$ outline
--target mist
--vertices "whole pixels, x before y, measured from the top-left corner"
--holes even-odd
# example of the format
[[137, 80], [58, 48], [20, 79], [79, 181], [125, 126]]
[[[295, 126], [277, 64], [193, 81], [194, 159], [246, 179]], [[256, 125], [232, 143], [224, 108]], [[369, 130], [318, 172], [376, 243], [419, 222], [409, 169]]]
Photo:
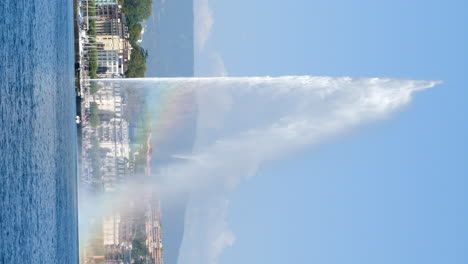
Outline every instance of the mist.
[[[134, 206], [147, 206], [137, 203], [150, 194], [167, 203], [185, 195], [190, 195], [186, 211], [184, 236], [179, 253], [179, 264], [217, 263], [223, 249], [235, 243], [235, 236], [229, 228], [226, 218], [229, 208], [228, 195], [247, 178], [255, 175], [258, 168], [267, 161], [279, 161], [292, 153], [326, 143], [366, 123], [387, 119], [410, 103], [414, 93], [435, 86], [440, 82], [381, 78], [322, 77], [304, 76], [285, 76], [278, 77], [167, 78], [117, 79], [95, 81], [99, 86], [118, 85], [126, 95], [137, 93], [142, 103], [133, 116], [144, 115], [151, 130], [151, 136], [144, 154], [146, 169], [123, 182], [115, 184], [112, 192], [108, 192], [105, 196], [81, 201], [80, 207], [81, 223], [99, 214], [106, 214], [118, 209], [122, 204], [118, 199], [127, 200], [130, 196]], [[87, 227], [83, 224], [81, 237], [86, 237]]]

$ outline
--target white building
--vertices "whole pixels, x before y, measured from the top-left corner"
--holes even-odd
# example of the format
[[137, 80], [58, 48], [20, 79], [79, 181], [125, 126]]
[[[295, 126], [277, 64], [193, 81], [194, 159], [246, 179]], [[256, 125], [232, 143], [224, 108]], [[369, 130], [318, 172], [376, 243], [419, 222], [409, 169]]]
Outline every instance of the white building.
[[107, 85], [100, 85], [101, 88], [94, 95], [94, 101], [98, 104], [100, 120], [99, 126], [95, 128], [95, 134], [98, 139], [100, 148], [103, 156], [101, 161], [102, 165], [101, 170], [101, 178], [105, 192], [114, 191], [116, 183], [124, 179], [127, 171], [130, 152], [129, 129], [129, 124], [123, 117], [123, 110], [125, 106], [120, 89], [120, 85], [115, 83]]
[[116, 5], [118, 4], [118, 0], [95, 0], [95, 2], [97, 6], [112, 5]]
[[103, 242], [104, 246], [106, 246], [119, 245], [120, 243], [119, 235], [120, 219], [120, 215], [116, 214], [113, 215], [104, 217], [102, 225], [103, 229]]
[[108, 77], [106, 78], [120, 77], [124, 74], [123, 65], [123, 58], [119, 54], [119, 50], [97, 50], [97, 62], [98, 68], [97, 73], [99, 77]]

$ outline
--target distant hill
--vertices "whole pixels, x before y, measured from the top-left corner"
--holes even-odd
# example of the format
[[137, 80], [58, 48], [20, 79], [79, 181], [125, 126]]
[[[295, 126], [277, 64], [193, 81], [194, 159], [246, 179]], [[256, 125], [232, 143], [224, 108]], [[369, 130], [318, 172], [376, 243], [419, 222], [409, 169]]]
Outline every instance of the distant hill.
[[148, 50], [149, 55], [147, 63], [147, 77], [189, 77], [194, 75], [194, 61], [193, 0], [154, 0], [153, 7], [153, 14], [146, 22], [146, 26], [142, 46]]
[[[153, 14], [145, 23], [145, 31], [141, 45], [148, 50], [148, 53], [146, 77], [190, 77], [194, 75], [193, 4], [193, 0], [154, 0], [153, 7]], [[162, 201], [162, 211], [163, 243], [164, 249], [163, 256], [165, 264], [176, 264], [184, 233], [184, 223], [185, 211], [189, 194], [182, 194], [175, 199], [172, 197]], [[193, 135], [182, 137], [175, 135], [170, 139], [164, 142], [154, 143], [153, 147], [158, 149], [159, 155], [152, 160], [152, 166], [157, 168], [159, 164], [166, 164], [170, 161], [171, 157], [174, 152], [188, 153], [192, 150], [195, 132], [196, 120], [185, 123], [185, 131], [193, 130]]]

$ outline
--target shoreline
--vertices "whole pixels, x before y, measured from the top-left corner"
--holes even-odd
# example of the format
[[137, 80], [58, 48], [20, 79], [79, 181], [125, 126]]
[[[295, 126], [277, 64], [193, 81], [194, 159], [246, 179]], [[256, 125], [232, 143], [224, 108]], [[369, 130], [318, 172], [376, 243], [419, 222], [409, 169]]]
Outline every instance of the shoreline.
[[[81, 91], [81, 78], [79, 46], [79, 29], [77, 17], [78, 15], [78, 5], [80, 0], [73, 0], [73, 19], [74, 41], [74, 63], [75, 93], [76, 115], [77, 116], [81, 117], [81, 110], [82, 112], [81, 106], [82, 102]], [[82, 128], [81, 124], [77, 124], [77, 154], [78, 164], [81, 164], [82, 146]], [[80, 173], [80, 168], [78, 165], [78, 173]]]

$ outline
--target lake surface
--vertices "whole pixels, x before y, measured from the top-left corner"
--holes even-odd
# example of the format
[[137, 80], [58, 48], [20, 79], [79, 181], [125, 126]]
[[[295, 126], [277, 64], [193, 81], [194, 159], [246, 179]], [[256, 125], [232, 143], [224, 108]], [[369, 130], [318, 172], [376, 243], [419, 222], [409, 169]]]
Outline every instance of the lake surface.
[[68, 0], [1, 0], [0, 5], [0, 264], [31, 263], [78, 263], [77, 217], [76, 140], [74, 76], [72, 1]]

